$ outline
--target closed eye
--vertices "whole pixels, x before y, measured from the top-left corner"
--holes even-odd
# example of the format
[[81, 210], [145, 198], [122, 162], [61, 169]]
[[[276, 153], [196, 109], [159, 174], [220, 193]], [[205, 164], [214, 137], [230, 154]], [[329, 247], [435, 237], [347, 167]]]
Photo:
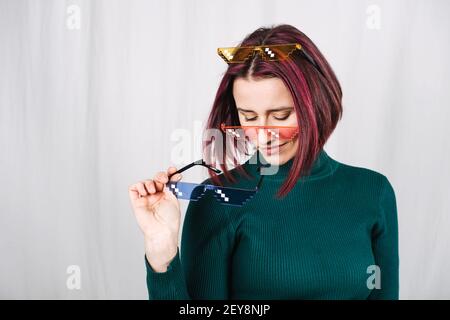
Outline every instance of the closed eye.
[[[274, 115], [274, 119], [279, 120], [279, 121], [286, 120], [290, 115], [289, 113], [287, 116], [281, 117], [275, 117]], [[258, 118], [257, 117], [249, 118], [245, 117], [244, 120], [247, 121], [254, 121]]]
[[[278, 117], [274, 115], [273, 116], [274, 119], [280, 121], [286, 120], [290, 116], [292, 112], [288, 112], [288, 113], [277, 114], [278, 116]], [[251, 117], [244, 115], [243, 114], [245, 122], [246, 121], [254, 121], [258, 118], [257, 116]]]
[[286, 116], [281, 118], [275, 117], [273, 117], [277, 120], [285, 120], [291, 115], [289, 114]]
[[274, 115], [274, 119], [282, 121], [280, 120], [286, 120], [291, 114], [291, 112], [287, 112], [289, 113], [278, 114], [278, 117]]

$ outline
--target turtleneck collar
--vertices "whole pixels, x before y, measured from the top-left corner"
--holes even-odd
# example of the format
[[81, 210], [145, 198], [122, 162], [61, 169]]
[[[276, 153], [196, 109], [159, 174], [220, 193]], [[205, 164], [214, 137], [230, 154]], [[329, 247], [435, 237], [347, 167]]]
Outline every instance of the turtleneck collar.
[[[335, 170], [339, 164], [338, 162], [333, 159], [322, 149], [319, 153], [312, 165], [310, 173], [307, 175], [302, 177], [300, 180], [313, 180], [321, 178], [332, 174]], [[294, 161], [294, 157], [288, 161], [277, 168], [273, 166], [275, 174], [270, 174], [264, 175], [264, 179], [275, 180], [284, 180], [288, 175]], [[256, 151], [245, 164], [245, 168], [249, 170], [253, 174], [259, 175], [258, 171], [258, 167], [262, 164], [267, 164], [267, 162], [259, 151]]]

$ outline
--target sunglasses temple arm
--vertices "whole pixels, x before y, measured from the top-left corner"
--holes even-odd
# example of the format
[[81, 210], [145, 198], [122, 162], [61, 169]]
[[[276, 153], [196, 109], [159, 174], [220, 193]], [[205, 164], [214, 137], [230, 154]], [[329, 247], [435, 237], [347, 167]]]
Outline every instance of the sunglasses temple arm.
[[302, 50], [303, 53], [307, 59], [316, 69], [317, 70], [325, 77], [325, 76], [322, 71], [312, 57], [308, 54], [307, 54], [305, 50]]
[[196, 165], [200, 165], [205, 167], [213, 171], [218, 174], [222, 173], [222, 171], [218, 169], [213, 167], [206, 164], [203, 159], [200, 159], [190, 164], [185, 166], [173, 173], [168, 176], [169, 180], [171, 179], [169, 178], [178, 173], [181, 173], [187, 170]]
[[260, 186], [262, 182], [264, 175], [260, 175], [260, 178], [256, 187], [256, 190], [259, 190], [260, 188]]
[[307, 54], [305, 50], [302, 50], [302, 51], [305, 56], [309, 61], [309, 62], [315, 66], [317, 69], [317, 66], [315, 62], [309, 54]]
[[271, 165], [270, 164], [264, 165], [265, 164], [258, 166], [257, 172], [258, 171], [260, 175], [260, 177], [257, 184], [256, 189], [257, 190], [259, 190], [264, 176], [265, 175], [261, 174], [261, 170], [263, 167], [267, 167]]

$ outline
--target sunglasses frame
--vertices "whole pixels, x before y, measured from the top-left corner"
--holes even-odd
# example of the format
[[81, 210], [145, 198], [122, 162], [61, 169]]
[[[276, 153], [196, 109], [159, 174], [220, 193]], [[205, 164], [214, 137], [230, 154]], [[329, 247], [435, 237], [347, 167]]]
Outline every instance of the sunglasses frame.
[[209, 165], [202, 159], [195, 161], [181, 168], [175, 172], [169, 175], [168, 176], [169, 181], [171, 179], [169, 178], [176, 174], [181, 173], [189, 169], [194, 166], [199, 165], [207, 168], [213, 171], [218, 174], [222, 173], [222, 171], [221, 170], [216, 168]]
[[[222, 171], [209, 165], [202, 159], [200, 159], [189, 164], [185, 166], [173, 173], [168, 176], [169, 180], [166, 184], [167, 187], [177, 198], [183, 194], [176, 194], [180, 192], [176, 185], [187, 188], [185, 187], [192, 189], [189, 200], [193, 201], [197, 201], [204, 195], [207, 190], [212, 190], [216, 193], [214, 195], [221, 204], [241, 207], [256, 194], [260, 187], [264, 175], [260, 175], [260, 177], [255, 188], [253, 189], [247, 189], [230, 187], [226, 187], [218, 186], [210, 184], [197, 184], [186, 182], [178, 182], [170, 181], [170, 177], [178, 173], [184, 172], [194, 166], [198, 165], [203, 166], [207, 168], [212, 170], [217, 173], [221, 173]], [[238, 203], [229, 202], [229, 198], [226, 197], [226, 191], [233, 193], [237, 191], [242, 193], [238, 202]], [[192, 198], [193, 190], [199, 187], [203, 187], [203, 189], [197, 189], [201, 192], [196, 197]], [[263, 165], [258, 168], [258, 172], [260, 170]]]
[[[259, 53], [264, 61], [282, 61], [286, 59], [291, 55], [294, 50], [300, 50], [304, 55], [309, 62], [321, 73], [322, 73], [320, 69], [312, 57], [304, 50], [302, 45], [298, 43], [290, 43], [286, 44], [261, 45], [251, 46], [225, 47], [217, 47], [217, 52], [222, 59], [228, 64], [245, 63], [249, 58], [253, 57], [255, 53]], [[291, 49], [285, 53], [286, 56], [284, 57], [272, 59], [267, 58], [267, 56], [264, 52], [265, 49], [272, 49], [283, 48], [281, 47]], [[249, 49], [249, 54], [243, 59], [234, 61], [226, 56], [228, 50], [232, 50], [233, 54], [237, 52], [240, 49]]]

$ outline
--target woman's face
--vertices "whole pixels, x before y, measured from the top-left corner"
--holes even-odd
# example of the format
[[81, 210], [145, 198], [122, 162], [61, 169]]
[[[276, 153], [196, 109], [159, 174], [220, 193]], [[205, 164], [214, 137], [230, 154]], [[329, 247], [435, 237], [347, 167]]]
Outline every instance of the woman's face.
[[[233, 84], [233, 94], [239, 116], [241, 126], [290, 126], [297, 127], [297, 119], [291, 94], [284, 84], [279, 78], [255, 79], [236, 78]], [[253, 142], [258, 148], [266, 160], [273, 165], [281, 165], [293, 158], [298, 147], [298, 135], [292, 139], [274, 138], [274, 136], [267, 135], [264, 130], [259, 130], [257, 137], [253, 137]]]

